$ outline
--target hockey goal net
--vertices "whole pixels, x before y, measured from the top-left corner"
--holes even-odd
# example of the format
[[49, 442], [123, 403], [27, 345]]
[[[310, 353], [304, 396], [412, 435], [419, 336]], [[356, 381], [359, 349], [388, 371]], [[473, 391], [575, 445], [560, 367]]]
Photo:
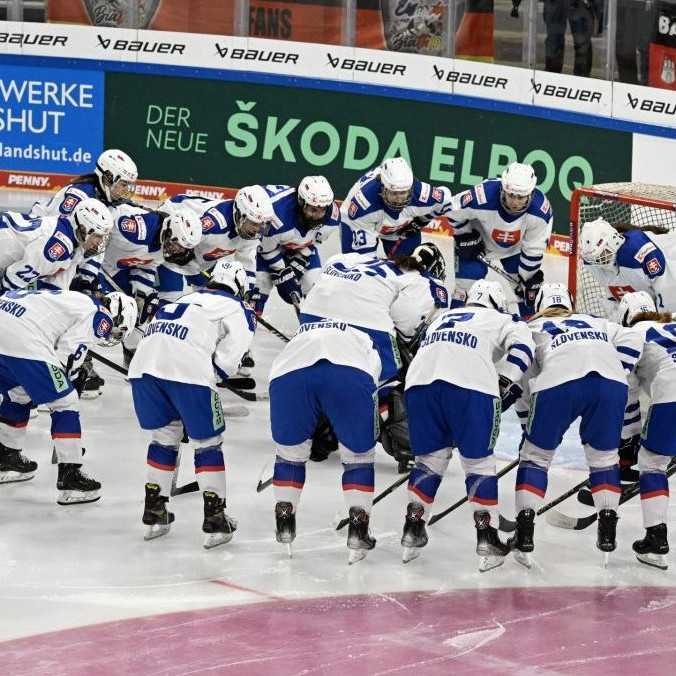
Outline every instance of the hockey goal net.
[[584, 265], [580, 256], [579, 237], [583, 224], [601, 217], [621, 231], [630, 227], [644, 228], [651, 226], [664, 231], [676, 231], [676, 187], [628, 182], [603, 184], [575, 189], [571, 199], [570, 226], [571, 247], [568, 284], [579, 312], [612, 318], [613, 303], [608, 301], [608, 289], [602, 289], [589, 267]]

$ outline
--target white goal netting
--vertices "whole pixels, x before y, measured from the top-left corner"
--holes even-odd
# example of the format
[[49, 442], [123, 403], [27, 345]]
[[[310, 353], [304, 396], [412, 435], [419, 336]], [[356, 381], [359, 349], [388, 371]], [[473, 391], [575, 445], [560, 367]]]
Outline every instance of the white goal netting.
[[569, 264], [569, 287], [575, 298], [577, 311], [612, 318], [614, 302], [607, 300], [611, 295], [608, 289], [603, 289], [593, 275], [592, 268], [583, 265], [578, 246], [580, 231], [584, 223], [602, 217], [621, 231], [630, 227], [642, 228], [651, 227], [665, 231], [676, 231], [676, 187], [628, 182], [602, 184], [578, 189], [574, 192], [571, 201], [571, 217], [570, 221], [571, 253]]

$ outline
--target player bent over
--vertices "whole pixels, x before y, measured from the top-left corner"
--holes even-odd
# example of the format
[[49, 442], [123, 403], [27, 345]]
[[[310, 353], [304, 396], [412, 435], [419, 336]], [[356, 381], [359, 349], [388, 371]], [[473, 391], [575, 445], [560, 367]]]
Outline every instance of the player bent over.
[[102, 304], [79, 292], [54, 290], [34, 291], [8, 291], [0, 300], [0, 392], [2, 399], [0, 406], [0, 483], [32, 479], [38, 464], [22, 455], [31, 405], [45, 404], [51, 415], [51, 433], [58, 462], [58, 505], [98, 501], [101, 484], [82, 473], [81, 429], [79, 414], [79, 400], [74, 384], [90, 344], [111, 345], [121, 341], [133, 327], [136, 320], [136, 305], [132, 299], [118, 293], [112, 293], [104, 297]]
[[669, 551], [666, 526], [669, 498], [669, 490], [666, 472], [668, 465], [676, 455], [676, 439], [673, 422], [676, 417], [676, 332], [676, 316], [669, 313], [657, 313], [654, 301], [646, 291], [625, 294], [619, 304], [619, 316], [623, 326], [633, 326], [646, 341], [635, 372], [642, 389], [650, 395], [650, 405], [641, 437], [638, 458], [642, 516], [646, 533], [644, 539], [633, 542], [633, 549], [639, 562], [667, 570], [666, 556]]
[[369, 336], [341, 321], [319, 320], [302, 324], [293, 338], [273, 363], [270, 386], [270, 403], [272, 435], [277, 447], [273, 482], [276, 500], [277, 542], [291, 544], [295, 537], [295, 514], [305, 480], [305, 465], [310, 456], [313, 435], [322, 415], [328, 419], [339, 442], [339, 450], [343, 467], [342, 483], [346, 505], [349, 511], [349, 528], [347, 545], [350, 550], [349, 562], [353, 563], [362, 559], [376, 544], [368, 529], [374, 486], [374, 466], [377, 412], [376, 382], [381, 369], [380, 359]]
[[617, 509], [621, 492], [618, 450], [627, 399], [627, 374], [632, 372], [641, 353], [643, 342], [639, 335], [610, 321], [574, 312], [570, 296], [564, 284], [543, 284], [535, 303], [536, 316], [530, 324], [536, 344], [536, 353], [533, 365], [534, 377], [528, 382], [531, 394], [529, 413], [516, 481], [517, 531], [509, 543], [517, 552], [516, 559], [527, 566], [531, 566], [529, 554], [534, 548], [533, 538], [535, 513], [546, 493], [549, 466], [565, 432], [576, 419], [580, 417], [580, 435], [589, 468], [591, 492], [598, 515], [597, 548], [604, 553], [604, 563], [616, 546]]
[[161, 308], [147, 327], [129, 368], [135, 411], [141, 427], [153, 433], [148, 449], [145, 507], [142, 520], [148, 527], [144, 539], [152, 539], [168, 532], [174, 516], [166, 507], [177, 462], [178, 452], [184, 429], [195, 448], [195, 469], [204, 502], [204, 547], [208, 549], [231, 541], [237, 523], [224, 512], [226, 488], [222, 440], [224, 422], [220, 399], [216, 389], [217, 379], [226, 379], [235, 373], [243, 355], [249, 347], [255, 330], [255, 314], [242, 300], [247, 284], [246, 273], [241, 263], [221, 260], [215, 266], [207, 286]]
[[[499, 431], [502, 398], [506, 409], [521, 392], [519, 382], [532, 361], [534, 346], [530, 331], [525, 323], [505, 312], [507, 302], [500, 282], [479, 280], [468, 291], [467, 306], [442, 314], [429, 326], [407, 374], [405, 395], [409, 419], [411, 447], [416, 460], [408, 482], [409, 499], [401, 543], [405, 563], [417, 557], [427, 542], [425, 523], [450, 458], [451, 447], [458, 446], [466, 480], [466, 487], [477, 531], [477, 553], [480, 557], [479, 571], [486, 571], [503, 563], [509, 547], [500, 541], [495, 525], [499, 519], [496, 468], [493, 450]], [[504, 355], [506, 359], [499, 376], [495, 365]]]

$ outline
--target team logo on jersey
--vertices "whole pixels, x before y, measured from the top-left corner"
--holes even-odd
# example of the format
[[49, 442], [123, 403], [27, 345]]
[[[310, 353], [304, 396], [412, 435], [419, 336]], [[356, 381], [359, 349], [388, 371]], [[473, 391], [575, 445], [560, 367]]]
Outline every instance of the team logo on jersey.
[[201, 217], [202, 231], [204, 234], [215, 228], [217, 224], [213, 218], [210, 215], [206, 214]]
[[470, 190], [468, 190], [463, 193], [461, 197], [461, 207], [465, 207], [471, 203], [472, 199], [472, 194]]
[[358, 211], [358, 205], [353, 201], [352, 201], [349, 207], [348, 212], [349, 216], [353, 218], [355, 217]]
[[68, 195], [62, 203], [61, 208], [62, 213], [66, 213], [67, 214], [72, 212], [75, 207], [81, 200], [77, 197], [72, 195]]
[[63, 244], [59, 242], [55, 242], [47, 251], [47, 257], [54, 261], [58, 260], [66, 253], [66, 249]]
[[95, 319], [94, 328], [94, 333], [97, 338], [107, 338], [112, 330], [112, 322], [109, 317], [108, 317], [102, 313], [98, 313]]
[[511, 231], [494, 229], [491, 234], [492, 239], [502, 248], [508, 248], [513, 246], [520, 241], [521, 233], [520, 231]]
[[228, 250], [222, 249], [218, 247], [204, 254], [203, 257], [206, 260], [216, 260], [221, 258], [227, 255], [235, 253], [236, 249]]
[[651, 275], [659, 275], [662, 271], [662, 267], [658, 258], [654, 257], [647, 261], [646, 266], [647, 271]]
[[443, 200], [443, 193], [441, 189], [439, 188], [434, 188], [432, 191], [432, 199], [440, 204]]
[[131, 233], [135, 233], [137, 229], [136, 219], [128, 217], [123, 217], [125, 218], [120, 219], [119, 224], [120, 230], [124, 232]]

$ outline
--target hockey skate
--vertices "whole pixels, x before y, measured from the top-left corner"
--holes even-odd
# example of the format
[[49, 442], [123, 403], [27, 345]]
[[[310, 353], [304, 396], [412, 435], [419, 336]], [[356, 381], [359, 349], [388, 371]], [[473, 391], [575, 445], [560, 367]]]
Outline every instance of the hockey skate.
[[104, 379], [92, 369], [84, 384], [81, 395], [80, 394], [81, 399], [89, 400], [98, 398], [102, 393], [102, 388], [105, 383]]
[[490, 525], [490, 515], [488, 511], [483, 510], [474, 512], [474, 518], [477, 535], [477, 540], [476, 553], [480, 557], [479, 566], [479, 571], [484, 572], [500, 566], [504, 563], [504, 559], [510, 550], [510, 546], [500, 541], [497, 529]]
[[664, 523], [648, 527], [644, 539], [635, 541], [632, 547], [639, 562], [664, 570], [668, 569], [667, 555], [669, 551], [669, 547], [667, 537], [667, 525]]
[[420, 555], [420, 551], [428, 542], [428, 538], [423, 517], [424, 509], [420, 503], [414, 502], [410, 502], [407, 506], [407, 511], [401, 540], [401, 544], [403, 548], [402, 557], [402, 562], [407, 563], [415, 559]]
[[375, 547], [376, 541], [369, 532], [369, 515], [364, 509], [357, 507], [351, 507], [349, 510], [349, 520], [347, 542], [349, 553], [348, 563], [351, 565], [365, 558], [366, 554]]
[[289, 558], [292, 558], [292, 543], [295, 539], [296, 535], [296, 522], [292, 504], [289, 502], [277, 502], [275, 506], [276, 530], [276, 539], [278, 543], [286, 544]]
[[235, 520], [230, 517], [224, 512], [225, 504], [225, 500], [220, 498], [217, 494], [211, 491], [206, 491], [203, 493], [204, 507], [204, 518], [202, 529], [205, 534], [203, 545], [204, 549], [211, 549], [222, 544], [228, 543], [232, 538], [237, 528], [237, 524]]
[[527, 568], [531, 568], [532, 564], [530, 553], [534, 551], [534, 541], [533, 543], [535, 511], [531, 509], [520, 510], [516, 518], [516, 528], [515, 535], [508, 540], [507, 544], [514, 553], [515, 560]]
[[0, 483], [22, 482], [32, 479], [35, 475], [38, 466], [37, 462], [30, 460], [23, 455], [20, 449], [14, 449], [7, 447], [0, 443]]
[[81, 469], [82, 465], [77, 463], [59, 463], [57, 485], [58, 493], [57, 504], [64, 505], [93, 502], [100, 499], [99, 493], [101, 486], [99, 482], [82, 473]]
[[170, 529], [170, 525], [174, 520], [174, 514], [170, 512], [166, 508], [166, 504], [170, 498], [160, 495], [160, 485], [153, 483], [145, 483], [145, 503], [142, 521], [147, 527], [144, 537], [145, 541], [157, 538], [168, 533]]
[[609, 553], [616, 549], [616, 526], [618, 519], [616, 511], [608, 509], [603, 509], [598, 512], [597, 548], [603, 553], [602, 560], [602, 566], [606, 567], [608, 563]]
[[255, 365], [255, 362], [252, 355], [250, 351], [247, 351], [243, 356], [238, 369], [237, 374], [243, 377], [250, 377], [252, 372]]

